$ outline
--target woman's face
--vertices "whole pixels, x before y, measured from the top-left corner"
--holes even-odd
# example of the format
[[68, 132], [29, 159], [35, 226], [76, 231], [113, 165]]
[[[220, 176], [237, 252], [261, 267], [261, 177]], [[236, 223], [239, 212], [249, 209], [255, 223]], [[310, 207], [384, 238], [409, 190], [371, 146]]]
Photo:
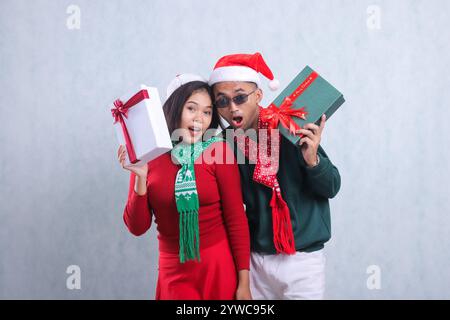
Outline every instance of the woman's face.
[[211, 124], [213, 108], [211, 99], [208, 93], [204, 89], [193, 93], [188, 99], [184, 105], [181, 117], [180, 129], [182, 129], [182, 135], [184, 143], [193, 143], [199, 141], [204, 133]]

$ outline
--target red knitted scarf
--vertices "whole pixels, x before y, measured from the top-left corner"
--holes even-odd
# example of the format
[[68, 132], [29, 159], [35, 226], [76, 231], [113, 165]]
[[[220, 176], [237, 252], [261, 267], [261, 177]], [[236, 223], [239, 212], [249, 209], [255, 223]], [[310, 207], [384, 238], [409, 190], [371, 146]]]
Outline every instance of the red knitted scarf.
[[[235, 140], [238, 147], [245, 156], [249, 160], [256, 164], [253, 176], [253, 180], [272, 189], [272, 197], [270, 203], [272, 210], [273, 232], [273, 240], [277, 253], [292, 254], [296, 253], [295, 244], [291, 222], [289, 209], [280, 192], [280, 188], [276, 174], [278, 170], [279, 160], [280, 136], [278, 130], [273, 130], [269, 132], [267, 123], [262, 121], [260, 116], [258, 122], [259, 136], [258, 143], [246, 136], [235, 135]], [[274, 147], [272, 150], [272, 142]]]

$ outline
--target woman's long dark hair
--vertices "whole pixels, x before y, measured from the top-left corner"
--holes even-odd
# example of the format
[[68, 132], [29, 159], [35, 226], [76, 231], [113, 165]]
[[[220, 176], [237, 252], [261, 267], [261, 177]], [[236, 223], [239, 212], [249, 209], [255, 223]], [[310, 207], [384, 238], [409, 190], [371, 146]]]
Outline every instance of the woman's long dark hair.
[[164, 104], [163, 107], [164, 112], [170, 135], [172, 135], [173, 131], [178, 128], [181, 122], [181, 118], [184, 105], [192, 94], [198, 91], [206, 91], [209, 95], [211, 99], [213, 107], [212, 112], [212, 118], [211, 123], [208, 129], [212, 128], [216, 129], [220, 126], [222, 129], [222, 126], [219, 115], [217, 109], [214, 105], [214, 98], [213, 93], [211, 87], [207, 83], [200, 81], [193, 81], [185, 84], [176, 89], [170, 96]]

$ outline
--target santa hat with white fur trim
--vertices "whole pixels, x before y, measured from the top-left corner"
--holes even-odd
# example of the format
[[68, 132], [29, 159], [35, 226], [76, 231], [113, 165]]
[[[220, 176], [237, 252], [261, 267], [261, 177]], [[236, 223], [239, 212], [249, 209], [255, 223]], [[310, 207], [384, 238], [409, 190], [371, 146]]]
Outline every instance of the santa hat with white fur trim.
[[167, 88], [167, 99], [171, 96], [174, 91], [183, 85], [190, 82], [196, 81], [207, 82], [204, 78], [198, 75], [194, 74], [184, 73], [186, 74], [178, 74], [170, 83]]
[[275, 80], [272, 72], [265, 62], [261, 54], [258, 52], [254, 54], [233, 54], [225, 56], [219, 59], [214, 68], [210, 76], [209, 83], [211, 86], [218, 82], [233, 81], [238, 81], [253, 82], [260, 86], [260, 79], [258, 73], [260, 73], [270, 80], [269, 87], [273, 91], [279, 89], [279, 82], [276, 78]]

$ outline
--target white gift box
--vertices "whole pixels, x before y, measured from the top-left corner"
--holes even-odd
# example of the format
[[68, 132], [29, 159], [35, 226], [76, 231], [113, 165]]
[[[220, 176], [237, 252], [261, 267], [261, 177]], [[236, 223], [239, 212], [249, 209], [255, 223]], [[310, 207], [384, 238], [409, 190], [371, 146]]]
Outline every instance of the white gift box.
[[[128, 151], [126, 156], [125, 165], [138, 166], [142, 165], [154, 159], [172, 149], [172, 143], [170, 137], [161, 103], [160, 97], [157, 88], [141, 85], [139, 90], [147, 90], [148, 94], [148, 98], [144, 99], [128, 109], [127, 117], [122, 116], [135, 152], [136, 157], [138, 161], [132, 165], [128, 156]], [[114, 125], [119, 144], [126, 146], [125, 139], [121, 124], [118, 120]], [[130, 94], [119, 97], [124, 104], [139, 91], [136, 91]], [[113, 103], [109, 109], [116, 109]]]

